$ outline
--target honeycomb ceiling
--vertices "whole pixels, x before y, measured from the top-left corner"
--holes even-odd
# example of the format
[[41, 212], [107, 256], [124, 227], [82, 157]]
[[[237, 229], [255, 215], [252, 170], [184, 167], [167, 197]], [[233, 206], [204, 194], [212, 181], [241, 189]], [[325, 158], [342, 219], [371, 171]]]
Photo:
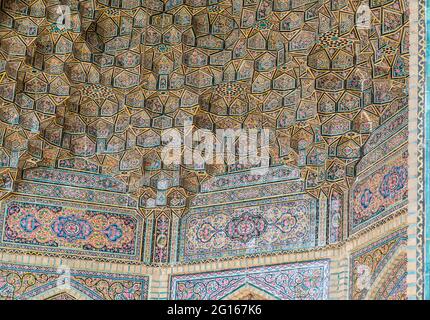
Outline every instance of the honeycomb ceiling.
[[[194, 127], [211, 130], [231, 128], [235, 129], [270, 128], [270, 165], [283, 164], [299, 169], [307, 192], [316, 195], [334, 188], [347, 189], [354, 178], [355, 166], [365, 151], [363, 147], [372, 132], [393, 114], [407, 104], [407, 1], [370, 0], [370, 24], [363, 28], [358, 25], [360, 0], [228, 0], [224, 1], [186, 0], [161, 1], [153, 0], [44, 1], [2, 0], [0, 14], [0, 161], [3, 189], [10, 190], [12, 182], [20, 178], [24, 169], [36, 167], [67, 168], [111, 176], [125, 182], [128, 193], [139, 198], [142, 207], [172, 208], [180, 212], [186, 208], [190, 197], [199, 192], [200, 185], [214, 175], [250, 169], [240, 163], [208, 165], [201, 167], [190, 165], [164, 165], [161, 156], [161, 132], [174, 128], [182, 129], [185, 121], [192, 121]], [[70, 27], [58, 27], [58, 4], [70, 8]], [[164, 181], [162, 198], [154, 202], [160, 189], [160, 180]]]

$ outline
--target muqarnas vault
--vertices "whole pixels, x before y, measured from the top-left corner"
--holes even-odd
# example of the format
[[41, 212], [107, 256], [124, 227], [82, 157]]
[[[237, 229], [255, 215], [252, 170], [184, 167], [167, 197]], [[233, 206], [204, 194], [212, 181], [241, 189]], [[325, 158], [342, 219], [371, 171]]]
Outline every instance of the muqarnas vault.
[[[86, 0], [2, 0], [0, 14], [0, 299], [417, 299], [424, 297], [423, 263], [420, 244], [409, 242], [423, 232], [420, 209], [408, 209], [408, 193], [420, 193], [409, 185], [417, 175], [410, 162], [418, 156], [411, 147], [408, 127], [421, 120], [411, 114], [423, 109], [422, 65], [410, 76], [410, 62], [422, 59], [424, 3], [404, 0]], [[201, 165], [164, 163], [162, 132], [183, 128], [185, 123], [191, 123], [191, 130], [203, 129], [215, 133], [219, 129], [270, 129], [269, 167], [263, 175], [254, 175], [252, 166], [235, 161]], [[423, 139], [418, 124], [416, 140]], [[59, 281], [67, 275], [67, 287]]]

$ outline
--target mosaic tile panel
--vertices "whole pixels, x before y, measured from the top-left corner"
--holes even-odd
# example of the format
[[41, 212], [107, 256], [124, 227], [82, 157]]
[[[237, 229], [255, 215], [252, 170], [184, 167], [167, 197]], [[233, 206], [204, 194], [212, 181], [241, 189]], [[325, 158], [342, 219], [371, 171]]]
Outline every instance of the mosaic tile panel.
[[267, 174], [262, 175], [258, 174], [253, 175], [249, 172], [239, 172], [221, 176], [217, 176], [209, 180], [203, 184], [200, 189], [201, 193], [217, 191], [228, 189], [232, 189], [270, 183], [275, 182], [291, 180], [296, 180], [300, 178], [300, 172], [297, 168], [282, 166], [269, 167]]
[[[44, 296], [48, 295], [47, 299], [59, 300], [69, 300], [83, 297], [90, 300], [144, 300], [148, 298], [148, 293], [149, 277], [145, 276], [74, 270], [68, 270], [63, 265], [60, 269], [23, 265], [19, 265], [0, 263], [0, 300], [19, 300], [40, 299], [39, 296]], [[53, 294], [49, 298], [49, 292], [59, 288], [59, 286], [64, 286], [65, 292], [58, 294]], [[72, 292], [77, 292], [80, 297], [74, 297]], [[65, 270], [68, 272], [66, 281], [64, 275]], [[65, 285], [71, 286], [66, 289]]]
[[180, 300], [219, 300], [238, 290], [245, 285], [250, 285], [262, 290], [268, 294], [274, 299], [291, 300], [323, 300], [328, 299], [329, 269], [329, 260], [320, 260], [317, 261], [258, 267], [194, 274], [172, 276], [170, 280], [170, 298]]
[[375, 221], [406, 205], [407, 201], [408, 167], [407, 156], [407, 151], [404, 151], [394, 157], [390, 158], [383, 164], [379, 165], [370, 172], [360, 176], [352, 187], [350, 197], [351, 204], [350, 211], [350, 230], [354, 232]]
[[260, 185], [247, 188], [241, 188], [208, 193], [198, 193], [191, 201], [191, 207], [198, 207], [213, 206], [218, 204], [233, 203], [247, 201], [251, 199], [257, 199], [273, 197], [289, 194], [294, 194], [301, 193], [305, 190], [304, 181], [298, 180], [284, 182]]
[[408, 129], [409, 128], [405, 127], [385, 141], [380, 145], [367, 154], [363, 156], [363, 157], [356, 166], [357, 174], [360, 174], [366, 170], [371, 168], [381, 160], [392, 153], [393, 153], [397, 150], [399, 146], [403, 145], [407, 142], [408, 136]]
[[283, 251], [290, 249], [301, 249], [316, 246], [316, 224], [317, 200], [307, 196], [297, 196], [293, 197], [278, 198], [262, 201], [255, 201], [253, 205], [244, 203], [233, 206], [215, 207], [191, 210], [181, 221], [180, 257], [184, 261], [189, 261], [259, 253]]
[[48, 182], [56, 184], [86, 188], [97, 189], [120, 192], [126, 192], [126, 185], [111, 177], [98, 174], [94, 174], [78, 172], [73, 172], [62, 170], [47, 168], [35, 168], [37, 169], [25, 170], [23, 178], [27, 180], [43, 182]]
[[68, 186], [57, 185], [26, 181], [17, 181], [14, 188], [14, 193], [25, 195], [30, 195], [39, 197], [50, 198], [54, 197], [57, 199], [61, 199], [71, 201], [76, 201], [122, 207], [126, 207], [137, 208], [138, 204], [136, 199], [127, 194], [121, 193], [107, 192], [99, 190], [79, 188]]
[[1, 208], [3, 213], [0, 225], [0, 246], [4, 248], [11, 248], [50, 253], [61, 253], [83, 255], [97, 257], [136, 260], [140, 259], [140, 254], [143, 224], [143, 220], [136, 211], [132, 211], [125, 209], [109, 209], [105, 207], [95, 207], [88, 205], [73, 205], [69, 202], [46, 200], [23, 197], [16, 197], [4, 201]]

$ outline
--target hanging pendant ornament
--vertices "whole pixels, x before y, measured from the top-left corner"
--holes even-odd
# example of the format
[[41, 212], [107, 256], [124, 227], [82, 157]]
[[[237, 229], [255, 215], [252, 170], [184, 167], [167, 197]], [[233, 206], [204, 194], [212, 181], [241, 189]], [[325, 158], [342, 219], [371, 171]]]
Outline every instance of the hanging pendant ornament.
[[368, 1], [366, 0], [367, 1], [362, 1], [356, 12], [356, 17], [355, 15], [356, 23], [356, 28], [359, 29], [370, 29], [371, 27], [371, 10], [369, 6]]

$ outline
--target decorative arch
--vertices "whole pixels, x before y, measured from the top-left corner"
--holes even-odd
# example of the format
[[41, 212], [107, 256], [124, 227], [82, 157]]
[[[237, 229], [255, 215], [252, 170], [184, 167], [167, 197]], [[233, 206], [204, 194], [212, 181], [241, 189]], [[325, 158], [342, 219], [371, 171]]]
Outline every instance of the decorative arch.
[[234, 291], [222, 298], [222, 300], [276, 300], [276, 298], [271, 295], [263, 290], [251, 284], [247, 283], [242, 286], [238, 288]]

